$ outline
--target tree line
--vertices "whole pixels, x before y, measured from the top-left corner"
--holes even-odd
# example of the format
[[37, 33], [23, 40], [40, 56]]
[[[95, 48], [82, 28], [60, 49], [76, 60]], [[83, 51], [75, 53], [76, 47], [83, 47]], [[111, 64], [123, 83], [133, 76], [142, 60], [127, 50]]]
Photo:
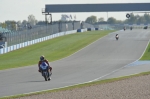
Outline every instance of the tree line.
[[[146, 24], [150, 23], [150, 15], [146, 13], [142, 16], [138, 15], [134, 15], [133, 13], [130, 13], [130, 17], [129, 19], [121, 20], [117, 20], [117, 19], [113, 17], [109, 17], [106, 22], [103, 17], [97, 18], [97, 17], [93, 15], [89, 17], [86, 18], [85, 22], [91, 24], [107, 24], [105, 23], [112, 24]], [[29, 29], [33, 27], [31, 26], [38, 25], [45, 25], [45, 21], [37, 21], [34, 15], [33, 16], [32, 14], [28, 16], [27, 20], [20, 21], [8, 20], [4, 22], [0, 22], [0, 27], [9, 29], [10, 30], [18, 30], [24, 28], [29, 28]]]
[[150, 15], [146, 13], [142, 16], [138, 15], [134, 15], [133, 13], [130, 13], [130, 17], [124, 20], [117, 20], [117, 19], [113, 17], [109, 17], [107, 21], [106, 20], [105, 22], [103, 17], [97, 18], [97, 17], [93, 15], [89, 17], [86, 18], [85, 22], [92, 24], [99, 24], [97, 23], [106, 24], [104, 23], [113, 24], [146, 24], [150, 23]]
[[20, 21], [8, 20], [4, 22], [0, 22], [0, 27], [9, 29], [10, 30], [18, 30], [24, 28], [26, 28], [31, 29], [32, 27], [33, 26], [38, 24], [38, 23], [42, 24], [46, 21], [40, 21], [38, 22], [35, 17], [35, 16], [31, 14], [31, 15], [28, 16], [27, 20]]
[[[35, 16], [31, 14], [32, 15], [29, 15], [27, 20], [20, 21], [8, 20], [4, 22], [0, 22], [0, 27], [10, 30], [15, 31], [27, 29], [30, 29], [36, 25], [46, 25], [46, 23], [45, 20], [40, 21], [36, 20]], [[57, 20], [59, 21], [53, 21], [53, 24], [57, 24], [61, 22], [61, 23], [72, 22], [71, 20], [67, 21]], [[76, 21], [74, 20], [74, 22], [78, 22]], [[49, 23], [48, 23], [47, 24], [51, 24]]]

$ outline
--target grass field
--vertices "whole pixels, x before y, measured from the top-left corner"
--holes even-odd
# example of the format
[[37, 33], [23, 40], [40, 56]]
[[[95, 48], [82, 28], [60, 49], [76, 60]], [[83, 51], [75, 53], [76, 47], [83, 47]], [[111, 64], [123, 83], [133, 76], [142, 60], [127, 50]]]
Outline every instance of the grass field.
[[4, 54], [1, 54], [0, 57], [0, 70], [2, 70], [12, 68], [27, 66], [33, 65], [38, 63], [39, 59], [40, 56], [43, 55], [51, 62], [68, 56], [72, 54], [82, 48], [93, 42], [102, 37], [108, 34], [108, 33], [115, 32], [112, 30], [109, 30], [105, 31], [94, 31], [90, 32], [78, 33], [68, 35], [59, 37], [52, 39], [39, 43], [29, 46]]
[[149, 44], [144, 54], [141, 58], [140, 60], [150, 60], [150, 44]]

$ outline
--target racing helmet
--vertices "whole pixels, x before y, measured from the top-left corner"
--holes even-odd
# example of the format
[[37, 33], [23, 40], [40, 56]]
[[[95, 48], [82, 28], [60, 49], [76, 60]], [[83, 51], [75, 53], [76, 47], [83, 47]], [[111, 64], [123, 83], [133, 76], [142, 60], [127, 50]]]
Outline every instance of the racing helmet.
[[40, 55], [40, 60], [43, 61], [45, 59], [43, 55], [41, 57]]

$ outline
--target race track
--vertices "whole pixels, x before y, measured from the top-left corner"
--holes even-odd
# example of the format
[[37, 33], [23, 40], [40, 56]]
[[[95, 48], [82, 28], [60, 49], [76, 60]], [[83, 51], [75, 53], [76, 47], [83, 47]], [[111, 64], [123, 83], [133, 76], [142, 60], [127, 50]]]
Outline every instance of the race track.
[[[150, 35], [150, 31], [148, 30], [134, 30], [134, 28], [131, 32], [130, 30], [124, 31], [120, 31], [113, 33], [110, 34], [100, 39], [70, 56], [60, 60], [50, 63], [53, 68], [53, 72], [52, 79], [51, 81], [44, 81], [44, 79], [38, 71], [37, 65], [15, 69], [6, 70], [0, 71], [0, 97], [14, 95], [32, 92], [51, 89], [67, 86], [73, 85], [100, 79], [107, 76], [112, 76], [111, 73], [117, 70], [121, 70], [125, 66], [131, 63], [140, 58], [147, 45], [149, 41]], [[115, 39], [115, 34], [118, 33], [120, 38], [117, 42]], [[132, 72], [127, 73], [125, 74], [131, 74]], [[118, 75], [116, 76], [119, 76], [119, 72]]]

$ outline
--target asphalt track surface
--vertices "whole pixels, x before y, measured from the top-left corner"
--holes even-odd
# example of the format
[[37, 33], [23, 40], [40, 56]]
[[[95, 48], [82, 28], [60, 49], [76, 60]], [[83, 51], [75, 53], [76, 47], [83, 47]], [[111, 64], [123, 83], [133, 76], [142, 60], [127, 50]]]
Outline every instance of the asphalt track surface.
[[[141, 66], [132, 66], [130, 69], [128, 65], [129, 64], [139, 59], [145, 50], [148, 44], [150, 37], [150, 31], [148, 30], [135, 30], [133, 29], [132, 31], [128, 30], [124, 31], [118, 31], [110, 34], [98, 40], [84, 48], [73, 54], [68, 57], [62, 59], [57, 61], [53, 62], [50, 63], [53, 68], [53, 72], [52, 79], [51, 81], [44, 81], [44, 79], [38, 71], [37, 65], [32, 66], [28, 67], [19, 68], [0, 71], [0, 97], [15, 95], [20, 94], [33, 92], [52, 89], [68, 86], [78, 84], [95, 80], [103, 79], [128, 75], [136, 73], [145, 71], [150, 69], [147, 65], [143, 66], [141, 70]], [[115, 34], [118, 33], [120, 38], [117, 42], [115, 39]]]

